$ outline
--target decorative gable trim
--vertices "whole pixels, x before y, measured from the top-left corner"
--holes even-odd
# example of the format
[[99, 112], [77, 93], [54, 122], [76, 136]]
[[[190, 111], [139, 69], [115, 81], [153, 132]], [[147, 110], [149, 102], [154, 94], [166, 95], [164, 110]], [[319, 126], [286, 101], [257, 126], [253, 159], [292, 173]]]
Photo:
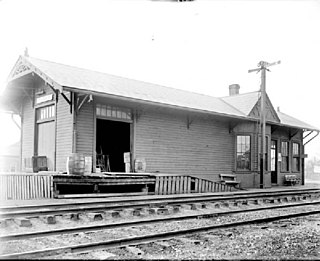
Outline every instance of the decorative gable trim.
[[30, 73], [35, 73], [47, 83], [54, 91], [58, 90], [62, 93], [62, 86], [60, 85], [44, 73], [41, 71], [35, 66], [28, 61], [24, 56], [20, 56], [18, 60], [15, 65], [11, 71], [7, 80], [8, 83], [14, 80], [26, 75]]
[[[270, 100], [267, 94], [266, 97], [266, 121], [279, 123], [281, 122]], [[260, 118], [260, 108], [261, 96], [251, 111], [248, 115], [249, 117]]]

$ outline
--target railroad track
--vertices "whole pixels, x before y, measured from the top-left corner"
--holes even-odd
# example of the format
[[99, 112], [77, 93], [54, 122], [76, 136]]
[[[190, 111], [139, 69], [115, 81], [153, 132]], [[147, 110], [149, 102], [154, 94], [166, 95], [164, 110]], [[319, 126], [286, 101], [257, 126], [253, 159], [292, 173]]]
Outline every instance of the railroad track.
[[231, 194], [229, 193], [225, 195], [216, 193], [214, 194], [199, 194], [155, 196], [145, 197], [137, 199], [123, 199], [119, 198], [111, 200], [110, 199], [87, 202], [59, 203], [60, 204], [40, 205], [12, 206], [4, 206], [0, 207], [0, 218], [5, 219], [12, 219], [20, 217], [30, 218], [33, 217], [37, 217], [47, 215], [57, 215], [86, 212], [112, 211], [112, 210], [116, 211], [131, 208], [139, 208], [156, 207], [168, 205], [190, 204], [212, 202], [221, 202], [239, 200], [249, 200], [273, 198], [278, 199], [284, 197], [293, 196], [298, 198], [301, 197], [305, 199], [309, 197], [320, 197], [320, 189], [305, 189], [303, 190], [293, 190], [262, 192], [236, 192]]
[[[210, 231], [218, 229], [223, 229], [248, 225], [271, 222], [284, 219], [320, 214], [320, 209], [304, 210], [300, 211], [293, 211], [293, 213], [280, 214], [261, 218], [255, 218], [239, 221], [220, 224], [208, 225], [194, 228], [182, 229], [174, 231], [151, 233], [144, 235], [124, 237], [111, 240], [105, 240], [97, 242], [84, 243], [68, 246], [18, 253], [5, 254], [0, 256], [0, 259], [32, 258], [36, 258], [64, 253], [81, 253], [95, 250], [121, 247], [131, 245], [138, 245], [161, 240], [167, 240], [173, 238]], [[233, 215], [237, 214], [271, 210], [287, 208], [292, 210], [304, 206], [319, 206], [320, 202], [316, 201], [317, 202], [308, 202], [289, 204], [267, 206], [263, 206], [247, 209], [226, 210], [224, 211], [202, 214], [197, 214], [185, 216], [160, 218], [149, 220], [132, 221], [98, 226], [90, 226], [78, 228], [67, 229], [52, 231], [45, 231], [34, 233], [30, 233], [2, 236], [0, 241], [19, 240], [34, 237], [50, 236], [63, 233], [74, 233], [112, 229], [116, 228], [144, 226], [144, 225], [156, 223], [165, 223], [190, 219], [209, 218], [221, 215]]]

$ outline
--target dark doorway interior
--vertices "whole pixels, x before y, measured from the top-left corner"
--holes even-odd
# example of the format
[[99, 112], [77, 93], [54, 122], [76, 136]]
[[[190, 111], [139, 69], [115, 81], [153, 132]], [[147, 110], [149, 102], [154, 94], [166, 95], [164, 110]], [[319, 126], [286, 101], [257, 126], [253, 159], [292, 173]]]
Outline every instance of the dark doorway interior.
[[277, 176], [278, 160], [277, 141], [275, 140], [271, 140], [271, 183], [273, 184], [277, 184]]
[[124, 155], [125, 152], [130, 152], [130, 123], [109, 120], [97, 119], [96, 148], [97, 155], [97, 159], [99, 158], [99, 154], [105, 155], [104, 159], [107, 165], [107, 156], [109, 159], [109, 164], [110, 168], [106, 171], [117, 172], [125, 172]]

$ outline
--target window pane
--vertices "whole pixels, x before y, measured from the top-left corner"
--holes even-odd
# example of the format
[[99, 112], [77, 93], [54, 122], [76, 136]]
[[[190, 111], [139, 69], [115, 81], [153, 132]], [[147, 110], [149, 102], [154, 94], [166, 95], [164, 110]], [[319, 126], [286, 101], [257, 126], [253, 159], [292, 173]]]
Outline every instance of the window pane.
[[236, 165], [237, 169], [242, 170], [249, 170], [250, 168], [250, 157], [251, 153], [250, 144], [250, 136], [240, 135], [238, 136], [237, 137], [237, 144], [236, 161]]

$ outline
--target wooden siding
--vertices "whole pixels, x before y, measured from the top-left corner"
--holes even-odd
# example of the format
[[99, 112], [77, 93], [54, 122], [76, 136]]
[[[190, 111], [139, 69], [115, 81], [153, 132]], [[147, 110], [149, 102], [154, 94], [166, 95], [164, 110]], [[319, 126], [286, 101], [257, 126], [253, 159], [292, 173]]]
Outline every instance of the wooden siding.
[[[72, 152], [72, 134], [73, 116], [70, 110], [70, 106], [64, 98], [60, 94], [57, 106], [57, 118], [56, 122], [57, 126], [56, 149], [56, 171], [66, 171], [66, 164], [67, 158]], [[70, 93], [65, 93], [68, 99], [70, 99]]]
[[26, 165], [26, 161], [30, 160], [31, 158], [34, 154], [34, 131], [35, 123], [34, 110], [32, 106], [32, 102], [27, 96], [23, 101], [22, 123], [22, 156], [21, 154], [22, 160], [22, 170], [25, 170], [28, 165], [28, 162]]
[[215, 180], [219, 179], [218, 175], [223, 172], [232, 172], [234, 161], [234, 143], [233, 134], [230, 134], [228, 124], [212, 120], [206, 120], [199, 118], [191, 117], [191, 123], [188, 130], [186, 116], [169, 113], [148, 110], [143, 112], [137, 120], [135, 128], [135, 157], [142, 157], [146, 159], [146, 172], [153, 172], [158, 171], [162, 173], [173, 173], [183, 175], [194, 175], [208, 179]]
[[93, 157], [93, 150], [95, 134], [94, 131], [94, 124], [95, 126], [94, 119], [94, 106], [93, 102], [89, 103], [85, 102], [78, 113], [77, 114], [76, 128], [77, 132], [76, 141], [76, 152], [79, 153], [83, 153], [84, 155]]

